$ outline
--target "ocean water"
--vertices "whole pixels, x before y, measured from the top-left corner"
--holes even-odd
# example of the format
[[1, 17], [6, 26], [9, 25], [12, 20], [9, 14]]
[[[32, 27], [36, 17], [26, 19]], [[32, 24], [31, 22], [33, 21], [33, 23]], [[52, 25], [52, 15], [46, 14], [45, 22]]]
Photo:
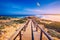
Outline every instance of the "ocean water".
[[6, 17], [18, 18], [23, 18], [28, 16], [30, 15], [3, 15]]

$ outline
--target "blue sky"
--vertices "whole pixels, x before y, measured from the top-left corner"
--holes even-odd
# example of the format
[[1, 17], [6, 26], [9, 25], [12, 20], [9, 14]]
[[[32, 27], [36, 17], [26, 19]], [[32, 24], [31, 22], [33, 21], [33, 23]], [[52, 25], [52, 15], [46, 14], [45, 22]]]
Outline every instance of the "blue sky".
[[46, 14], [60, 14], [60, 0], [0, 0], [0, 15], [33, 15]]

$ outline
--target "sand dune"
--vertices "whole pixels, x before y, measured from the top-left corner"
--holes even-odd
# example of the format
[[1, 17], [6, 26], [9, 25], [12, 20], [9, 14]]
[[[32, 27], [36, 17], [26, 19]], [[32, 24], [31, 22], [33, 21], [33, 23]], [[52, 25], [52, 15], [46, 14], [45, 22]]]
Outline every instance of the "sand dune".
[[40, 18], [45, 19], [55, 21], [56, 21], [60, 22], [60, 15], [42, 15], [42, 17]]

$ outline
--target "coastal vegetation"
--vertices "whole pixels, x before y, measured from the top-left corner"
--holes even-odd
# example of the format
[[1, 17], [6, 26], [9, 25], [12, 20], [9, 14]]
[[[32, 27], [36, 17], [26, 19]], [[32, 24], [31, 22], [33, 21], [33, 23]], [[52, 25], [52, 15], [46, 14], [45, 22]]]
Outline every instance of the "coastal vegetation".
[[39, 24], [45, 25], [43, 26], [49, 30], [47, 32], [53, 37], [55, 37], [60, 38], [60, 22], [53, 21], [49, 20], [41, 19], [42, 20], [37, 20], [35, 21]]
[[4, 20], [9, 19], [12, 17], [4, 16], [0, 16], [0, 20]]
[[60, 33], [59, 33], [52, 29], [48, 29], [47, 33], [48, 32], [52, 37], [55, 37], [60, 38]]
[[23, 23], [27, 21], [27, 19], [26, 18], [22, 18], [19, 20], [13, 20], [14, 23]]
[[[24, 24], [27, 20], [27, 18], [15, 18], [4, 16], [0, 16], [0, 36], [1, 38], [3, 34], [7, 34], [8, 33], [12, 30], [14, 31], [15, 30], [18, 28], [19, 25]], [[11, 30], [9, 30], [10, 28]], [[2, 39], [3, 39], [3, 38], [2, 37]], [[0, 38], [0, 40], [1, 40], [1, 39]], [[14, 29], [14, 30], [13, 30], [13, 29]]]
[[44, 20], [39, 21], [41, 20], [39, 20], [35, 21], [39, 24], [43, 24], [46, 28], [53, 29], [56, 31], [60, 32], [60, 22], [53, 21], [49, 20], [51, 21], [47, 20], [42, 21]]

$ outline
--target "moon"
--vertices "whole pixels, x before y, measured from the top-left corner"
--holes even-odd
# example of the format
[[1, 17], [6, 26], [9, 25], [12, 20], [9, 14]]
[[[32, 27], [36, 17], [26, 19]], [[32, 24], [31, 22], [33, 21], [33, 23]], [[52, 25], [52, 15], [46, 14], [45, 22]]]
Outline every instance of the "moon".
[[40, 3], [38, 2], [37, 1], [37, 6], [40, 7]]

